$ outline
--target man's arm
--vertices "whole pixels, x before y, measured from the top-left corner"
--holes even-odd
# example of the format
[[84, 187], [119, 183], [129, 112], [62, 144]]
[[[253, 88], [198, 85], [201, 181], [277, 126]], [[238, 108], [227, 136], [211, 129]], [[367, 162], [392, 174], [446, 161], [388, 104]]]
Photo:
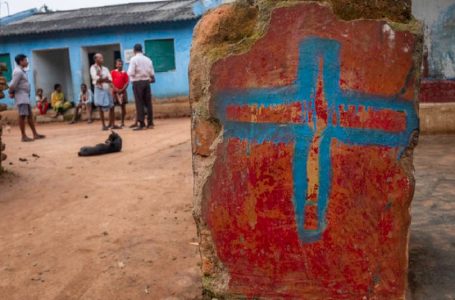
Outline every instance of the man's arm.
[[90, 73], [92, 80], [93, 81], [98, 82], [100, 78], [96, 69], [96, 67], [92, 66], [90, 69]]
[[22, 77], [22, 74], [19, 72], [14, 72], [13, 75], [13, 77], [9, 85], [9, 94], [11, 98], [15, 98], [14, 97], [15, 90]]
[[126, 79], [127, 79], [125, 84], [123, 88], [122, 87], [122, 92], [126, 90], [128, 86], [130, 81], [129, 78], [128, 74], [126, 73], [125, 72]]
[[136, 65], [136, 61], [133, 56], [133, 58], [130, 61], [130, 62], [127, 74], [128, 74], [129, 77], [133, 77], [135, 75]]
[[[114, 92], [118, 92], [122, 90], [118, 89], [115, 85], [112, 85], [113, 90]], [[113, 79], [114, 75], [115, 69], [114, 71], [113, 69], [110, 73], [110, 74]]]
[[153, 62], [154, 61], [150, 60], [150, 64], [149, 75], [151, 79], [151, 83], [154, 83], [155, 81], [155, 73], [154, 69]]
[[108, 76], [105, 78], [104, 77], [104, 82], [108, 83], [112, 83], [112, 77], [111, 72], [108, 72], [110, 71], [106, 68], [105, 68], [107, 71]]
[[150, 60], [150, 70], [151, 74], [150, 75], [154, 77], [155, 76], [155, 72], [153, 64], [153, 62], [154, 61]]

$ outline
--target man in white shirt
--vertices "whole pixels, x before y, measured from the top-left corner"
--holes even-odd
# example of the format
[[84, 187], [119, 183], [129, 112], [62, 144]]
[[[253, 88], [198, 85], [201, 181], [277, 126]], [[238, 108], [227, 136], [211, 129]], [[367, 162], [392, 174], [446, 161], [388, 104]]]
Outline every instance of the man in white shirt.
[[136, 110], [136, 119], [139, 126], [133, 130], [141, 130], [145, 129], [145, 122], [144, 107], [147, 109], [147, 128], [154, 128], [153, 117], [152, 97], [150, 84], [155, 82], [155, 75], [152, 61], [142, 53], [142, 44], [136, 44], [134, 47], [135, 56], [131, 59], [128, 71], [128, 74], [133, 86], [133, 90], [135, 98]]
[[[120, 129], [120, 127], [115, 125], [114, 103], [112, 93], [112, 78], [109, 69], [103, 66], [104, 62], [104, 58], [102, 54], [98, 53], [94, 55], [95, 64], [91, 66], [90, 71], [91, 76], [94, 87], [95, 85], [94, 102], [95, 106], [99, 108], [102, 125], [102, 130], [108, 130], [109, 128], [116, 129]], [[104, 112], [109, 112], [109, 125], [107, 128], [105, 122]]]

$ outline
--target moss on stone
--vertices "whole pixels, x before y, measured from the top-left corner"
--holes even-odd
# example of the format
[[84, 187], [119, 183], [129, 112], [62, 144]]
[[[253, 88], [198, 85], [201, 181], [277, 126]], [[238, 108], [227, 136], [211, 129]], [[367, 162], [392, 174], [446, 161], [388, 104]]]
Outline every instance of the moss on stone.
[[395, 22], [402, 22], [406, 23], [412, 20], [412, 11], [411, 13], [412, 5], [411, 0], [332, 0], [286, 0], [282, 1], [260, 0], [253, 1], [243, 0], [243, 2], [258, 4], [263, 7], [270, 6], [276, 7], [292, 5], [301, 2], [308, 1], [323, 2], [330, 3], [332, 6], [335, 14], [342, 19], [346, 20], [365, 19], [388, 19]]
[[395, 22], [402, 22], [406, 23], [412, 20], [411, 8], [412, 8], [411, 0], [338, 0], [330, 0], [336, 15], [345, 20], [364, 19], [388, 19]]

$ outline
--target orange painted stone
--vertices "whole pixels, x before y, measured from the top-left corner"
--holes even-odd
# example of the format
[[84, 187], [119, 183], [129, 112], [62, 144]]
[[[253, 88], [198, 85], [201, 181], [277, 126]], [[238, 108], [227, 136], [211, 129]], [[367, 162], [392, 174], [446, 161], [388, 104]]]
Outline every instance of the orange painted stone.
[[[403, 299], [406, 289], [409, 213], [414, 187], [412, 172], [412, 152], [419, 128], [416, 106], [415, 84], [418, 80], [420, 34], [404, 25], [398, 30], [383, 20], [365, 20], [343, 21], [336, 16], [328, 4], [313, 2], [295, 2], [283, 6], [270, 8], [270, 17], [262, 32], [253, 31], [241, 42], [218, 39], [217, 30], [229, 25], [229, 10], [232, 15], [232, 28], [240, 27], [239, 19], [234, 17], [241, 6], [226, 6], [212, 12], [201, 20], [196, 30], [191, 67], [191, 89], [194, 112], [204, 111], [221, 126], [221, 130], [193, 126], [193, 138], [204, 141], [204, 147], [194, 146], [195, 190], [195, 214], [201, 239], [201, 252], [204, 264], [204, 291], [207, 296], [232, 298], [265, 299]], [[206, 118], [194, 113], [193, 123], [211, 127]], [[203, 78], [207, 78], [207, 89], [202, 89]]]

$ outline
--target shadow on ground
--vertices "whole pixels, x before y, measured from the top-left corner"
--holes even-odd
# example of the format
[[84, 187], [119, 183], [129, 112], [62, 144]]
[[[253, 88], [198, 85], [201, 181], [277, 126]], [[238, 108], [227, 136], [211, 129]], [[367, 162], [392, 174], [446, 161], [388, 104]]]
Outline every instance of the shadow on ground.
[[410, 264], [409, 277], [409, 288], [413, 300], [431, 300], [455, 299], [455, 232], [454, 228], [455, 220], [455, 136], [423, 136], [417, 149], [415, 155], [416, 178], [417, 182], [415, 198], [412, 207], [412, 218], [409, 260]]

